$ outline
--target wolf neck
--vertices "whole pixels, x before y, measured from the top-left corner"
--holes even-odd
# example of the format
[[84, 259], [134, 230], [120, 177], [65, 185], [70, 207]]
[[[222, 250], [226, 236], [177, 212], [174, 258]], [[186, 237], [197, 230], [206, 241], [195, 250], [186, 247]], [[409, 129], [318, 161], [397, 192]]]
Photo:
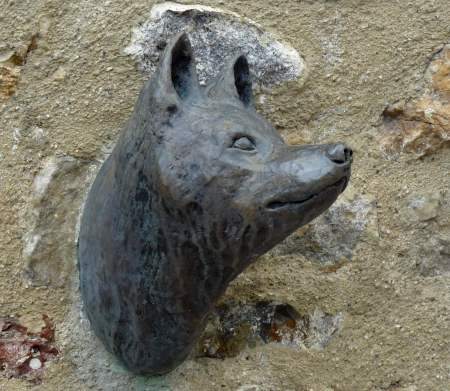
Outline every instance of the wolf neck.
[[163, 305], [175, 313], [185, 312], [200, 318], [207, 313], [216, 300], [225, 290], [228, 283], [238, 275], [250, 262], [253, 247], [266, 240], [260, 235], [261, 229], [251, 225], [238, 214], [233, 214], [229, 211], [223, 216], [211, 217], [207, 206], [195, 203], [191, 203], [182, 208], [177, 208], [161, 193], [163, 188], [157, 175], [157, 151], [159, 123], [148, 123], [145, 116], [138, 110], [130, 121], [128, 128], [117, 143], [118, 149], [113, 152], [115, 156], [112, 161], [119, 208], [114, 212], [120, 214], [120, 235], [123, 239], [123, 246], [119, 253], [127, 254], [128, 260], [126, 273], [136, 274], [135, 278], [139, 283], [139, 289], [145, 302], [155, 304], [163, 300]]
[[[135, 303], [144, 302], [151, 306], [162, 308], [167, 312], [180, 315], [184, 313], [194, 323], [201, 321], [218, 297], [222, 294], [231, 278], [238, 272], [226, 265], [233, 256], [223, 244], [218, 245], [214, 241], [214, 236], [204, 230], [194, 228], [193, 224], [202, 224], [199, 210], [194, 206], [189, 206], [183, 211], [172, 208], [162, 197], [153, 178], [149, 178], [143, 170], [133, 170], [117, 170], [114, 175], [117, 181], [115, 188], [118, 199], [118, 208], [113, 212], [119, 214], [117, 227], [119, 231], [115, 236], [122, 239], [116, 245], [123, 247], [117, 250], [128, 258], [119, 265], [120, 274], [134, 277], [133, 289], [139, 289]], [[129, 192], [117, 191], [125, 188], [127, 183]], [[134, 162], [129, 160], [126, 164], [133, 166]]]

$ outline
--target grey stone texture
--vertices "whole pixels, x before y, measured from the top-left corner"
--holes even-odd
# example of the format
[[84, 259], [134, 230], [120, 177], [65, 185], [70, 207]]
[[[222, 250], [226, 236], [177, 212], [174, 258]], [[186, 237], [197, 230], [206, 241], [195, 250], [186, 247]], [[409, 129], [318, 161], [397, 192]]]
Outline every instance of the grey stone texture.
[[75, 271], [73, 259], [75, 255], [74, 248], [76, 227], [84, 194], [80, 189], [86, 188], [89, 163], [69, 156], [51, 156], [43, 162], [43, 166], [36, 175], [33, 182], [29, 208], [25, 212], [22, 221], [27, 230], [23, 237], [23, 250], [22, 254], [25, 262], [25, 275], [30, 282], [35, 285], [45, 285], [60, 286], [64, 285]]

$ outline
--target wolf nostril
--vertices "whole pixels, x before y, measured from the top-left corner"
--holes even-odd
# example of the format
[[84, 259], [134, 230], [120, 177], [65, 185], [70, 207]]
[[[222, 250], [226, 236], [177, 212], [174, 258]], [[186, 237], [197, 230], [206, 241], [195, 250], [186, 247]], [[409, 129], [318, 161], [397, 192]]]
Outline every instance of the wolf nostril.
[[329, 159], [335, 163], [340, 164], [346, 163], [347, 162], [351, 160], [352, 152], [352, 150], [344, 145], [345, 144], [334, 144], [328, 147], [327, 151], [327, 155]]

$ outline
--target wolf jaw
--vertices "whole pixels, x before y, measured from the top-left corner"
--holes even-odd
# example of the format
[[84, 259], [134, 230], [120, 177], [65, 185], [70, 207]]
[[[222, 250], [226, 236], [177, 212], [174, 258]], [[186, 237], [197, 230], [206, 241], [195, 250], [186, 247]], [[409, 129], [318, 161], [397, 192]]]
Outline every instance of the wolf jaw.
[[[283, 198], [285, 200], [278, 199], [268, 202], [267, 209], [274, 210], [281, 208], [290, 207], [295, 207], [302, 206], [310, 201], [314, 200], [318, 197], [320, 193], [318, 194], [312, 194], [301, 199], [296, 199], [294, 195], [284, 195]], [[346, 175], [334, 183], [328, 186], [322, 190], [323, 193], [332, 192], [342, 193], [346, 189], [349, 179], [348, 175]]]

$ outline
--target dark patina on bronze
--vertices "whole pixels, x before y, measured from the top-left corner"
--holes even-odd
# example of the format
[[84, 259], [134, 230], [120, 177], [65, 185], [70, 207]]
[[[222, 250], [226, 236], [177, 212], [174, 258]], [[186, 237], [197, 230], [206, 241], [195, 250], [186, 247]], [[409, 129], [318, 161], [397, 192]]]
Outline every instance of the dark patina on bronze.
[[102, 166], [89, 193], [82, 218], [78, 246], [81, 292], [85, 310], [95, 332], [107, 348], [135, 373], [160, 374], [170, 371], [186, 358], [203, 330], [209, 313], [230, 282], [256, 258], [266, 252], [299, 227], [309, 222], [328, 208], [345, 188], [350, 178], [351, 150], [342, 144], [287, 146], [276, 130], [255, 111], [248, 65], [245, 56], [236, 56], [214, 81], [204, 88], [198, 84], [191, 45], [186, 34], [180, 34], [167, 46], [156, 73], [143, 88], [130, 121], [122, 133], [112, 153]]

